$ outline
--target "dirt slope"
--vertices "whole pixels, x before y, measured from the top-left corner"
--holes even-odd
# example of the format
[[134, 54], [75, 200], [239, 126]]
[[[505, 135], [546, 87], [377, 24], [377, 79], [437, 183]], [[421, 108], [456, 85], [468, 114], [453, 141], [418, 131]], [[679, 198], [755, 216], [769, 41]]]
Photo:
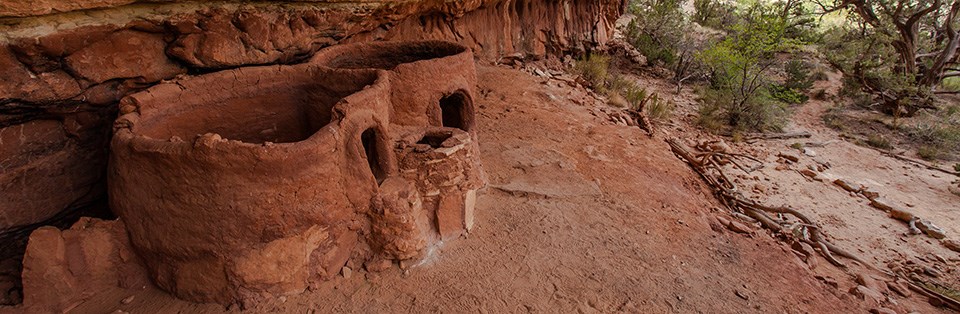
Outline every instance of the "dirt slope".
[[[671, 154], [661, 138], [649, 139], [640, 129], [609, 124], [607, 117], [592, 108], [596, 101], [580, 90], [513, 70], [495, 67], [478, 67], [482, 99], [478, 99], [482, 158], [490, 183], [478, 199], [477, 226], [468, 238], [442, 245], [425, 264], [403, 271], [396, 267], [377, 274], [355, 269], [348, 278], [340, 277], [318, 289], [259, 306], [254, 312], [476, 312], [702, 312], [706, 313], [759, 312], [795, 313], [866, 312], [866, 305], [815, 279], [791, 251], [759, 231], [749, 236], [710, 229], [718, 206], [687, 166]], [[220, 312], [225, 309], [214, 305], [197, 305], [177, 300], [149, 286], [137, 291], [108, 291], [73, 310], [78, 313], [123, 311], [130, 312]]]

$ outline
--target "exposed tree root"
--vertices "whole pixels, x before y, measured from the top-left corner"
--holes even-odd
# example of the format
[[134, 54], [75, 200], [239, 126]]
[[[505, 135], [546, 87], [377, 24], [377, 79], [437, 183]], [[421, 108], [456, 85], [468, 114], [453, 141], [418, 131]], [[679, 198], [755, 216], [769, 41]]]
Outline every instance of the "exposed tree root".
[[743, 140], [758, 140], [783, 139], [810, 138], [812, 135], [808, 132], [795, 132], [791, 133], [772, 133], [750, 134], [745, 136]]
[[[731, 163], [742, 171], [749, 173], [757, 168], [749, 168], [742, 165], [742, 159], [748, 159], [760, 163], [757, 159], [750, 156], [723, 151], [694, 152], [686, 145], [675, 139], [666, 140], [672, 151], [691, 166], [706, 182], [713, 190], [718, 199], [729, 208], [759, 221], [763, 227], [779, 233], [794, 237], [819, 249], [821, 255], [831, 263], [839, 267], [845, 268], [847, 266], [834, 256], [838, 256], [853, 260], [871, 269], [880, 270], [858, 257], [840, 248], [826, 240], [821, 233], [821, 229], [817, 223], [799, 211], [787, 206], [774, 207], [763, 205], [756, 201], [748, 199], [742, 195], [734, 184], [723, 171], [722, 164]], [[787, 215], [795, 217], [799, 222], [791, 222], [771, 217], [771, 215]], [[707, 145], [697, 145], [700, 150], [710, 149], [715, 146]]]
[[956, 176], [960, 177], [960, 172], [957, 172], [941, 168], [922, 161], [900, 155], [889, 152], [878, 150], [884, 155], [900, 160], [916, 164], [931, 170], [937, 171]]

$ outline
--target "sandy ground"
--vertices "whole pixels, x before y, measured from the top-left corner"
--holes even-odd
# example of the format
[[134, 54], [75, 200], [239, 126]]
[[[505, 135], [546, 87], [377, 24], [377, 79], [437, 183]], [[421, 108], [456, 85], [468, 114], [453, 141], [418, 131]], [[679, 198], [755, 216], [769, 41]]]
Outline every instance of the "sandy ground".
[[[583, 90], [517, 71], [496, 67], [479, 67], [481, 96], [478, 100], [482, 158], [490, 183], [479, 197], [475, 230], [466, 238], [443, 244], [424, 265], [404, 271], [394, 268], [377, 274], [358, 269], [348, 278], [340, 277], [313, 291], [260, 304], [252, 312], [545, 312], [744, 313], [863, 313], [873, 306], [819, 280], [788, 247], [759, 230], [745, 235], [710, 226], [717, 216], [726, 215], [692, 171], [671, 153], [661, 138], [649, 138], [639, 128], [614, 125], [596, 108], [603, 105]], [[118, 310], [132, 313], [217, 312], [240, 310], [180, 301], [150, 286], [139, 290], [106, 291], [74, 309], [75, 313], [109, 313]], [[131, 303], [120, 301], [133, 295]]]
[[[712, 138], [692, 127], [692, 93], [673, 94], [675, 86], [653, 78], [631, 77], [679, 103], [676, 118], [663, 124], [653, 139], [638, 128], [612, 124], [606, 105], [583, 88], [501, 67], [479, 66], [480, 99], [476, 99], [482, 159], [490, 183], [479, 195], [475, 229], [465, 238], [443, 244], [424, 264], [404, 271], [396, 267], [380, 273], [368, 273], [359, 266], [349, 277], [339, 277], [314, 290], [266, 302], [245, 310], [252, 312], [312, 313], [343, 312], [547, 312], [716, 313], [865, 313], [879, 304], [872, 299], [861, 300], [848, 292], [857, 274], [872, 273], [857, 264], [845, 271], [824, 261], [805, 263], [786, 244], [753, 225], [749, 233], [737, 233], [717, 226], [716, 217], [732, 217], [716, 201], [698, 177], [672, 153], [662, 139], [679, 136], [690, 140]], [[950, 279], [958, 256], [927, 237], [905, 235], [906, 226], [832, 184], [808, 180], [791, 169], [777, 170], [776, 152], [790, 150], [788, 140], [732, 145], [765, 159], [765, 168], [740, 178], [742, 186], [761, 186], [755, 196], [772, 204], [789, 204], [810, 213], [821, 222], [831, 240], [879, 265], [910, 260], [937, 267]], [[921, 169], [840, 140], [817, 150], [817, 157], [802, 156], [794, 170], [819, 161], [832, 165], [826, 172], [876, 187], [882, 194], [943, 227], [952, 236], [960, 232], [956, 215], [960, 199], [945, 190], [950, 177]], [[74, 309], [73, 313], [197, 313], [236, 312], [240, 308], [183, 302], [151, 286], [142, 289], [105, 291]], [[836, 139], [838, 135], [819, 122], [825, 103], [812, 102], [799, 108], [793, 129], [814, 132], [811, 142]], [[899, 312], [939, 312], [918, 295], [906, 298], [885, 290], [883, 305]]]

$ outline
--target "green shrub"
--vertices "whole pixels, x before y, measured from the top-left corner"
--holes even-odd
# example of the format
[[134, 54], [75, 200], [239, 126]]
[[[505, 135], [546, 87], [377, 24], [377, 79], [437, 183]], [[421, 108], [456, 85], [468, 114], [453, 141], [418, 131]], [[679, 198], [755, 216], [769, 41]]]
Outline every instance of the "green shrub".
[[787, 21], [783, 20], [773, 8], [758, 3], [745, 13], [743, 22], [733, 27], [729, 36], [702, 52], [699, 56], [711, 73], [709, 87], [702, 89], [700, 93], [700, 123], [710, 129], [715, 129], [719, 126], [730, 126], [734, 132], [753, 131], [772, 131], [781, 129], [788, 113], [786, 105], [771, 95], [772, 78], [766, 73], [775, 65], [775, 54], [791, 41], [784, 38]]
[[782, 103], [774, 100], [764, 93], [758, 93], [742, 100], [737, 99], [734, 93], [729, 90], [717, 89], [703, 89], [700, 94], [699, 118], [698, 122], [705, 128], [716, 131], [729, 127], [735, 132], [754, 131], [780, 131], [785, 124], [788, 113], [786, 106]]
[[653, 94], [649, 99], [646, 106], [648, 115], [650, 119], [661, 121], [667, 120], [672, 114], [676, 106], [672, 101], [665, 100], [660, 98], [657, 94]]
[[664, 66], [670, 68], [676, 72], [680, 69], [689, 67], [683, 57], [690, 54], [688, 50], [697, 45], [690, 43], [694, 40], [689, 35], [690, 25], [686, 16], [683, 12], [679, 0], [632, 0], [629, 9], [636, 17], [627, 26], [625, 33], [626, 40], [646, 57], [648, 64]]
[[948, 91], [960, 91], [960, 77], [949, 77], [942, 80], [941, 84], [941, 88]]
[[631, 44], [647, 58], [648, 63], [653, 64], [660, 64], [668, 66], [673, 65], [676, 61], [676, 55], [674, 49], [671, 45], [667, 45], [660, 42], [652, 36], [644, 33], [639, 33], [632, 37]]
[[729, 3], [721, 0], [694, 0], [694, 12], [692, 17], [693, 21], [702, 26], [722, 30], [726, 29], [736, 23], [736, 7], [733, 3]]
[[867, 137], [866, 144], [872, 147], [882, 149], [892, 149], [893, 147], [889, 140], [885, 137], [881, 135], [877, 134], [872, 134]]
[[798, 91], [787, 87], [782, 85], [776, 84], [770, 87], [770, 94], [773, 98], [781, 101], [788, 104], [800, 104], [804, 103], [808, 101], [809, 97]]
[[938, 159], [941, 155], [941, 149], [934, 145], [921, 145], [918, 149], [917, 153], [919, 157], [925, 160], [933, 160]]
[[612, 74], [607, 77], [605, 85], [605, 94], [609, 97], [615, 94], [620, 94], [626, 96], [624, 93], [627, 90], [635, 87], [636, 85], [632, 82], [625, 78], [619, 75]]
[[632, 84], [623, 90], [624, 96], [627, 101], [630, 105], [630, 108], [636, 110], [646, 101], [647, 101], [649, 96], [647, 90], [638, 86], [634, 84]]
[[576, 61], [573, 67], [573, 72], [583, 78], [590, 86], [592, 88], [599, 93], [604, 93], [606, 90], [606, 83], [609, 73], [609, 57], [601, 54], [590, 54]]
[[938, 121], [922, 123], [918, 124], [910, 130], [910, 135], [921, 142], [933, 148], [938, 148], [944, 150], [953, 150], [960, 149], [960, 125], [948, 120], [946, 121]]
[[811, 75], [811, 70], [812, 66], [802, 60], [796, 59], [791, 59], [785, 64], [784, 69], [786, 76], [784, 87], [803, 93], [807, 93], [813, 85], [814, 79]]

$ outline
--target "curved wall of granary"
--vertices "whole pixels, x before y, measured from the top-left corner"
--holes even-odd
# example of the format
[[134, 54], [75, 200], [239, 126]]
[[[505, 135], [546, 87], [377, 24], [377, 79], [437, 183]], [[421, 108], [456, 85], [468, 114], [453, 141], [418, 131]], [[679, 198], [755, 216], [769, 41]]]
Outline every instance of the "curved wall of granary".
[[123, 99], [115, 126], [108, 181], [111, 206], [125, 223], [133, 246], [142, 257], [156, 284], [179, 297], [195, 301], [228, 303], [298, 292], [337, 273], [348, 259], [417, 260], [435, 242], [456, 237], [470, 228], [476, 189], [484, 184], [473, 127], [473, 103], [476, 77], [471, 50], [457, 44], [435, 41], [341, 45], [318, 53], [310, 62], [301, 65], [252, 67], [218, 72], [162, 84]]

